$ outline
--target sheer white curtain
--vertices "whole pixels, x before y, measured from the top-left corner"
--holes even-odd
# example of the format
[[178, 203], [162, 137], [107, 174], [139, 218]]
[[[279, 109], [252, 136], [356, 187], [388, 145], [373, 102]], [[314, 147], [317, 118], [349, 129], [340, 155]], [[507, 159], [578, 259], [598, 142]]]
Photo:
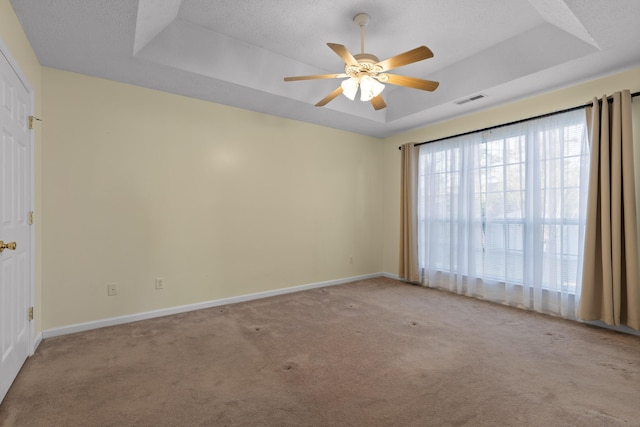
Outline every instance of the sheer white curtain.
[[454, 292], [575, 319], [582, 261], [589, 161], [584, 109], [565, 113], [498, 128], [489, 132], [466, 135], [420, 146], [418, 194], [418, 224], [419, 260], [426, 286], [443, 288]]

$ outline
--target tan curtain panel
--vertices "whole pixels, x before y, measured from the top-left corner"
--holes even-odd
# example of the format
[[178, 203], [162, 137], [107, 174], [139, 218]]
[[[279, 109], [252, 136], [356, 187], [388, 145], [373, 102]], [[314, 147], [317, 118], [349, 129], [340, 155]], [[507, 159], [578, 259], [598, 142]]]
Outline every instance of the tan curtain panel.
[[401, 209], [400, 232], [400, 245], [399, 278], [419, 284], [420, 278], [418, 261], [417, 224], [417, 208], [416, 208], [418, 173], [418, 148], [412, 143], [406, 143], [401, 148]]
[[636, 202], [632, 139], [631, 93], [627, 90], [613, 94], [613, 103], [608, 103], [606, 95], [601, 101], [594, 99], [592, 107], [586, 108], [591, 148], [591, 159], [583, 276], [578, 315], [584, 320], [600, 320], [610, 325], [624, 325], [640, 330], [640, 289], [638, 269], [638, 246], [636, 216]]

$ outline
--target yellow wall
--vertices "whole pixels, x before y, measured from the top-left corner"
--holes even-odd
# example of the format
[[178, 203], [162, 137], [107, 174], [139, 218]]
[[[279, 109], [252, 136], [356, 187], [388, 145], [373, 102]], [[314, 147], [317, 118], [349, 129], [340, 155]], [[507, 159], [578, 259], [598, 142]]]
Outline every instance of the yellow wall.
[[[41, 86], [41, 67], [9, 1], [10, 0], [0, 0], [0, 37], [8, 49], [10, 54], [17, 63], [19, 68], [25, 75], [34, 94], [34, 113], [35, 117], [41, 117], [42, 93]], [[37, 220], [33, 229], [35, 236], [35, 293], [34, 297], [35, 303], [34, 321], [36, 334], [41, 331], [41, 285], [42, 281], [41, 268], [41, 226]], [[34, 132], [34, 151], [35, 163], [34, 167], [35, 183], [34, 206], [36, 214], [41, 211], [41, 189], [40, 185], [41, 179], [40, 169], [42, 132], [40, 126], [36, 125]]]
[[[288, 287], [379, 272], [382, 252], [379, 237], [381, 202], [378, 139], [44, 67], [43, 72], [45, 135], [42, 169], [43, 179], [43, 321], [44, 329], [110, 317]], [[118, 284], [118, 296], [107, 297], [107, 283]], [[165, 290], [154, 290], [155, 277], [164, 277]]]
[[399, 239], [400, 161], [398, 146], [408, 142], [421, 142], [454, 135], [496, 125], [585, 104], [596, 97], [626, 89], [636, 92], [640, 90], [640, 67], [631, 70], [515, 102], [400, 134], [385, 139], [382, 150], [383, 216], [382, 222], [383, 260], [382, 271], [393, 274], [398, 274]]

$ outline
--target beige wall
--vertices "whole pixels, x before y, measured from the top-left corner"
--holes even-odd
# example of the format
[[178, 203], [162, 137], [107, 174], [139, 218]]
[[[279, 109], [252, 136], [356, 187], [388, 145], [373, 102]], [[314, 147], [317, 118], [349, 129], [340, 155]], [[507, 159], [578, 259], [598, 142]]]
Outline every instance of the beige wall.
[[398, 146], [408, 142], [419, 142], [431, 140], [521, 119], [585, 104], [594, 98], [628, 88], [633, 92], [640, 91], [640, 67], [631, 70], [515, 102], [411, 131], [385, 139], [382, 151], [383, 215], [382, 224], [383, 260], [382, 271], [393, 274], [398, 274], [399, 220], [399, 212], [400, 160]]
[[[379, 237], [381, 202], [378, 139], [44, 67], [43, 72], [45, 135], [42, 169], [43, 179], [43, 329], [180, 305], [372, 273], [380, 272], [382, 247]], [[118, 284], [118, 296], [107, 297], [107, 283]], [[154, 278], [164, 277], [165, 290], [154, 290]]]
[[[434, 125], [381, 140], [57, 70], [41, 68], [8, 0], [0, 0], [0, 36], [26, 75], [35, 93], [35, 114], [44, 120], [35, 130], [36, 331], [138, 312], [383, 271], [396, 274], [398, 260], [399, 144], [434, 139], [585, 103], [595, 96], [626, 88], [640, 90], [640, 68]], [[117, 283], [119, 290], [117, 297], [106, 296], [106, 284]], [[155, 291], [154, 278], [164, 277], [166, 290]]]
[[[41, 117], [42, 94], [41, 87], [41, 67], [17, 18], [9, 0], [0, 0], [0, 37], [8, 49], [9, 53], [18, 64], [19, 68], [25, 75], [34, 93], [34, 113], [35, 117]], [[36, 335], [41, 329], [41, 285], [42, 281], [41, 270], [41, 252], [40, 248], [41, 236], [41, 226], [36, 215], [36, 222], [33, 229], [35, 236], [35, 293], [34, 297], [35, 303], [34, 323]], [[40, 211], [41, 207], [40, 191], [41, 173], [40, 175], [42, 128], [37, 123], [34, 130], [34, 176], [34, 185], [35, 189], [34, 200], [34, 208], [36, 213]]]

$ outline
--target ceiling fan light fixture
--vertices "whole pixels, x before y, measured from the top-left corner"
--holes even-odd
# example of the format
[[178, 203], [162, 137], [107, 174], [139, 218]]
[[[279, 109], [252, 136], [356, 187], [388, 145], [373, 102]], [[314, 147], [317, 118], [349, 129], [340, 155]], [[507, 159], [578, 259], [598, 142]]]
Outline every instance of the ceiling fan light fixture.
[[357, 77], [352, 77], [341, 82], [341, 86], [343, 90], [344, 95], [351, 100], [354, 100], [360, 83]]
[[360, 84], [361, 96], [361, 101], [369, 101], [379, 95], [384, 90], [385, 86], [370, 76], [366, 75], [361, 78]]

